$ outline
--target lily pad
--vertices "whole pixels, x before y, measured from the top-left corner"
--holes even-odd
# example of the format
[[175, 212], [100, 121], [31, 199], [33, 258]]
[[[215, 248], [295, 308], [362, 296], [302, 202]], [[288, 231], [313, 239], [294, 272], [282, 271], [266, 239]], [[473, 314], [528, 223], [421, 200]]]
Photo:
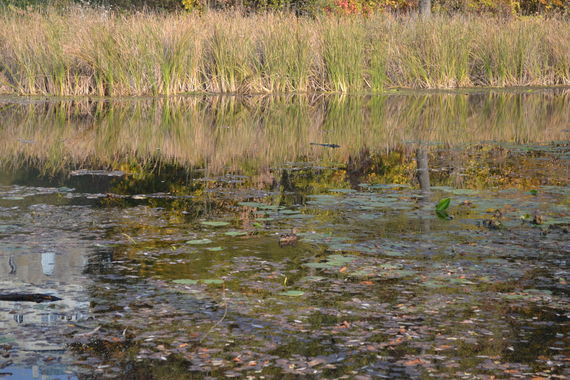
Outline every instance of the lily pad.
[[315, 263], [309, 263], [303, 264], [304, 266], [312, 268], [321, 269], [329, 269], [340, 265], [332, 264], [329, 262], [317, 262]]
[[282, 214], [298, 214], [301, 213], [297, 210], [292, 210], [286, 209], [279, 212]]
[[201, 245], [208, 244], [212, 243], [212, 240], [205, 238], [203, 239], [198, 239], [186, 241], [186, 244], [197, 245]]
[[247, 235], [247, 232], [243, 231], [228, 231], [224, 233], [225, 235], [234, 237]]
[[238, 205], [246, 207], [256, 208], [259, 209], [263, 209], [274, 210], [279, 209], [279, 206], [275, 205], [270, 205], [262, 203], [256, 202], [239, 202]]
[[223, 249], [223, 247], [219, 247], [220, 246], [216, 247], [211, 247], [205, 248], [209, 251], [213, 251], [215, 252], [224, 250]]
[[381, 249], [380, 252], [383, 255], [393, 257], [401, 257], [405, 255], [403, 253], [392, 250]]
[[174, 283], [184, 285], [194, 285], [198, 283], [198, 281], [197, 280], [187, 279], [176, 279], [178, 280], [173, 280]]
[[230, 224], [229, 222], [219, 221], [204, 221], [200, 223], [203, 225], [215, 227], [226, 226]]
[[340, 193], [355, 193], [356, 191], [357, 190], [349, 189], [339, 188], [337, 189], [332, 189], [328, 190], [331, 192]]
[[290, 291], [280, 292], [279, 295], [293, 297], [297, 297], [301, 296], [305, 294], [303, 291], [293, 290], [288, 290]]
[[320, 269], [329, 269], [343, 266], [348, 263], [356, 259], [356, 256], [345, 255], [341, 255], [335, 254], [337, 255], [329, 255], [326, 261], [322, 262], [307, 263], [302, 265], [308, 267]]
[[223, 280], [219, 279], [204, 279], [199, 281], [205, 284], [223, 284], [224, 282]]
[[325, 279], [325, 277], [321, 276], [307, 276], [302, 278], [301, 277], [300, 281], [304, 281], [315, 282], [321, 281]]

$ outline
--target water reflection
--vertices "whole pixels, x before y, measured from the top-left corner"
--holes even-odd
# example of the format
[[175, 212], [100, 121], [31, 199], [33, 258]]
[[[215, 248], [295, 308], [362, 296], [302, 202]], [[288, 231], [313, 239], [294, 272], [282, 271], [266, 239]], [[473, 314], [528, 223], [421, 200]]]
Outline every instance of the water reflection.
[[[569, 123], [570, 96], [567, 90], [537, 90], [533, 92], [494, 92], [415, 94], [366, 97], [349, 96], [313, 97], [306, 96], [276, 97], [227, 97], [217, 98], [191, 97], [143, 100], [71, 100], [53, 101], [5, 99], [6, 104], [0, 107], [0, 115], [4, 121], [0, 129], [0, 155], [4, 166], [17, 166], [25, 162], [33, 162], [46, 169], [55, 169], [73, 165], [95, 166], [111, 165], [117, 168], [130, 160], [141, 163], [159, 160], [189, 167], [206, 167], [212, 172], [247, 168], [258, 171], [276, 164], [303, 158], [307, 160], [324, 159], [330, 162], [345, 162], [356, 152], [369, 150], [372, 154], [419, 142], [452, 145], [478, 143], [482, 141], [499, 141], [521, 144], [563, 141], [569, 136], [564, 131]], [[310, 143], [326, 143], [340, 145], [337, 149]]]
[[[567, 278], [568, 173], [567, 127], [570, 121], [570, 101], [564, 89], [531, 93], [414, 94], [379, 97], [198, 98], [102, 101], [71, 100], [48, 102], [26, 99], [3, 106], [0, 112], [6, 122], [0, 129], [0, 288], [4, 291], [53, 293], [64, 299], [50, 304], [0, 302], [0, 344], [11, 345], [12, 372], [29, 374], [71, 373], [94, 377], [188, 376], [189, 371], [198, 376], [360, 376], [396, 378], [494, 376], [517, 373], [567, 375], [563, 364], [569, 341]], [[451, 219], [437, 218], [433, 204], [444, 197], [452, 198]], [[297, 229], [300, 238], [295, 246], [279, 247], [279, 234]], [[114, 173], [84, 171], [72, 176], [71, 169], [110, 169]], [[537, 225], [531, 216], [540, 211], [545, 223]], [[500, 228], [487, 228], [492, 218]]]
[[421, 147], [416, 150], [416, 157], [417, 177], [420, 189], [425, 193], [430, 193], [430, 182], [429, 167], [428, 152], [425, 147]]

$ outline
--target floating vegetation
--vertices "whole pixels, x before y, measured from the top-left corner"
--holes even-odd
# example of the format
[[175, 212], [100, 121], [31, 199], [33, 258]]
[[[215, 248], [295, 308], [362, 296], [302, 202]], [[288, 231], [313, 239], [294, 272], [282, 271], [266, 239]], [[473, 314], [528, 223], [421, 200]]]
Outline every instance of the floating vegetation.
[[226, 226], [230, 224], [229, 222], [219, 221], [202, 221], [201, 224], [206, 226], [215, 227], [219, 227]]
[[203, 245], [212, 243], [213, 241], [209, 239], [205, 238], [203, 239], [198, 239], [190, 240], [186, 241], [186, 244], [195, 245]]

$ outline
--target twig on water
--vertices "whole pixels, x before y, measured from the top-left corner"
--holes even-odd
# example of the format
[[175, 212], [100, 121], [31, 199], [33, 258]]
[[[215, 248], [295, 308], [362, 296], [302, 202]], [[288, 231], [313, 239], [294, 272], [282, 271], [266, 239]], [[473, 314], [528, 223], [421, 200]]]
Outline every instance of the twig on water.
[[125, 233], [122, 233], [122, 235], [126, 237], [131, 243], [136, 244], [136, 242], [132, 237]]
[[211, 332], [215, 328], [222, 323], [226, 316], [227, 315], [228, 307], [227, 301], [225, 297], [225, 284], [224, 286], [222, 296], [222, 298], [224, 302], [225, 307], [224, 312], [221, 319], [219, 320], [213, 325], [211, 327], [203, 336], [200, 340], [199, 343], [201, 344]]

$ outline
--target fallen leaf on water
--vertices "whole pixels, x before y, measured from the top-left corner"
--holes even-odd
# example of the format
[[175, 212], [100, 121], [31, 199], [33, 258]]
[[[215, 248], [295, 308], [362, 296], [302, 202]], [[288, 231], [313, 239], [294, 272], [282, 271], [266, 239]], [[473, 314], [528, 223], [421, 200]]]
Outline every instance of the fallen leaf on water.
[[311, 360], [307, 364], [311, 367], [312, 367], [316, 366], [320, 364], [326, 363], [327, 362], [323, 359], [319, 358]]
[[425, 362], [420, 359], [414, 359], [412, 360], [411, 360], [404, 362], [404, 365], [409, 366], [413, 366], [417, 365], [424, 364], [424, 363]]
[[388, 342], [388, 345], [397, 345], [402, 343], [404, 339], [403, 337], [398, 337], [398, 338], [391, 340]]

